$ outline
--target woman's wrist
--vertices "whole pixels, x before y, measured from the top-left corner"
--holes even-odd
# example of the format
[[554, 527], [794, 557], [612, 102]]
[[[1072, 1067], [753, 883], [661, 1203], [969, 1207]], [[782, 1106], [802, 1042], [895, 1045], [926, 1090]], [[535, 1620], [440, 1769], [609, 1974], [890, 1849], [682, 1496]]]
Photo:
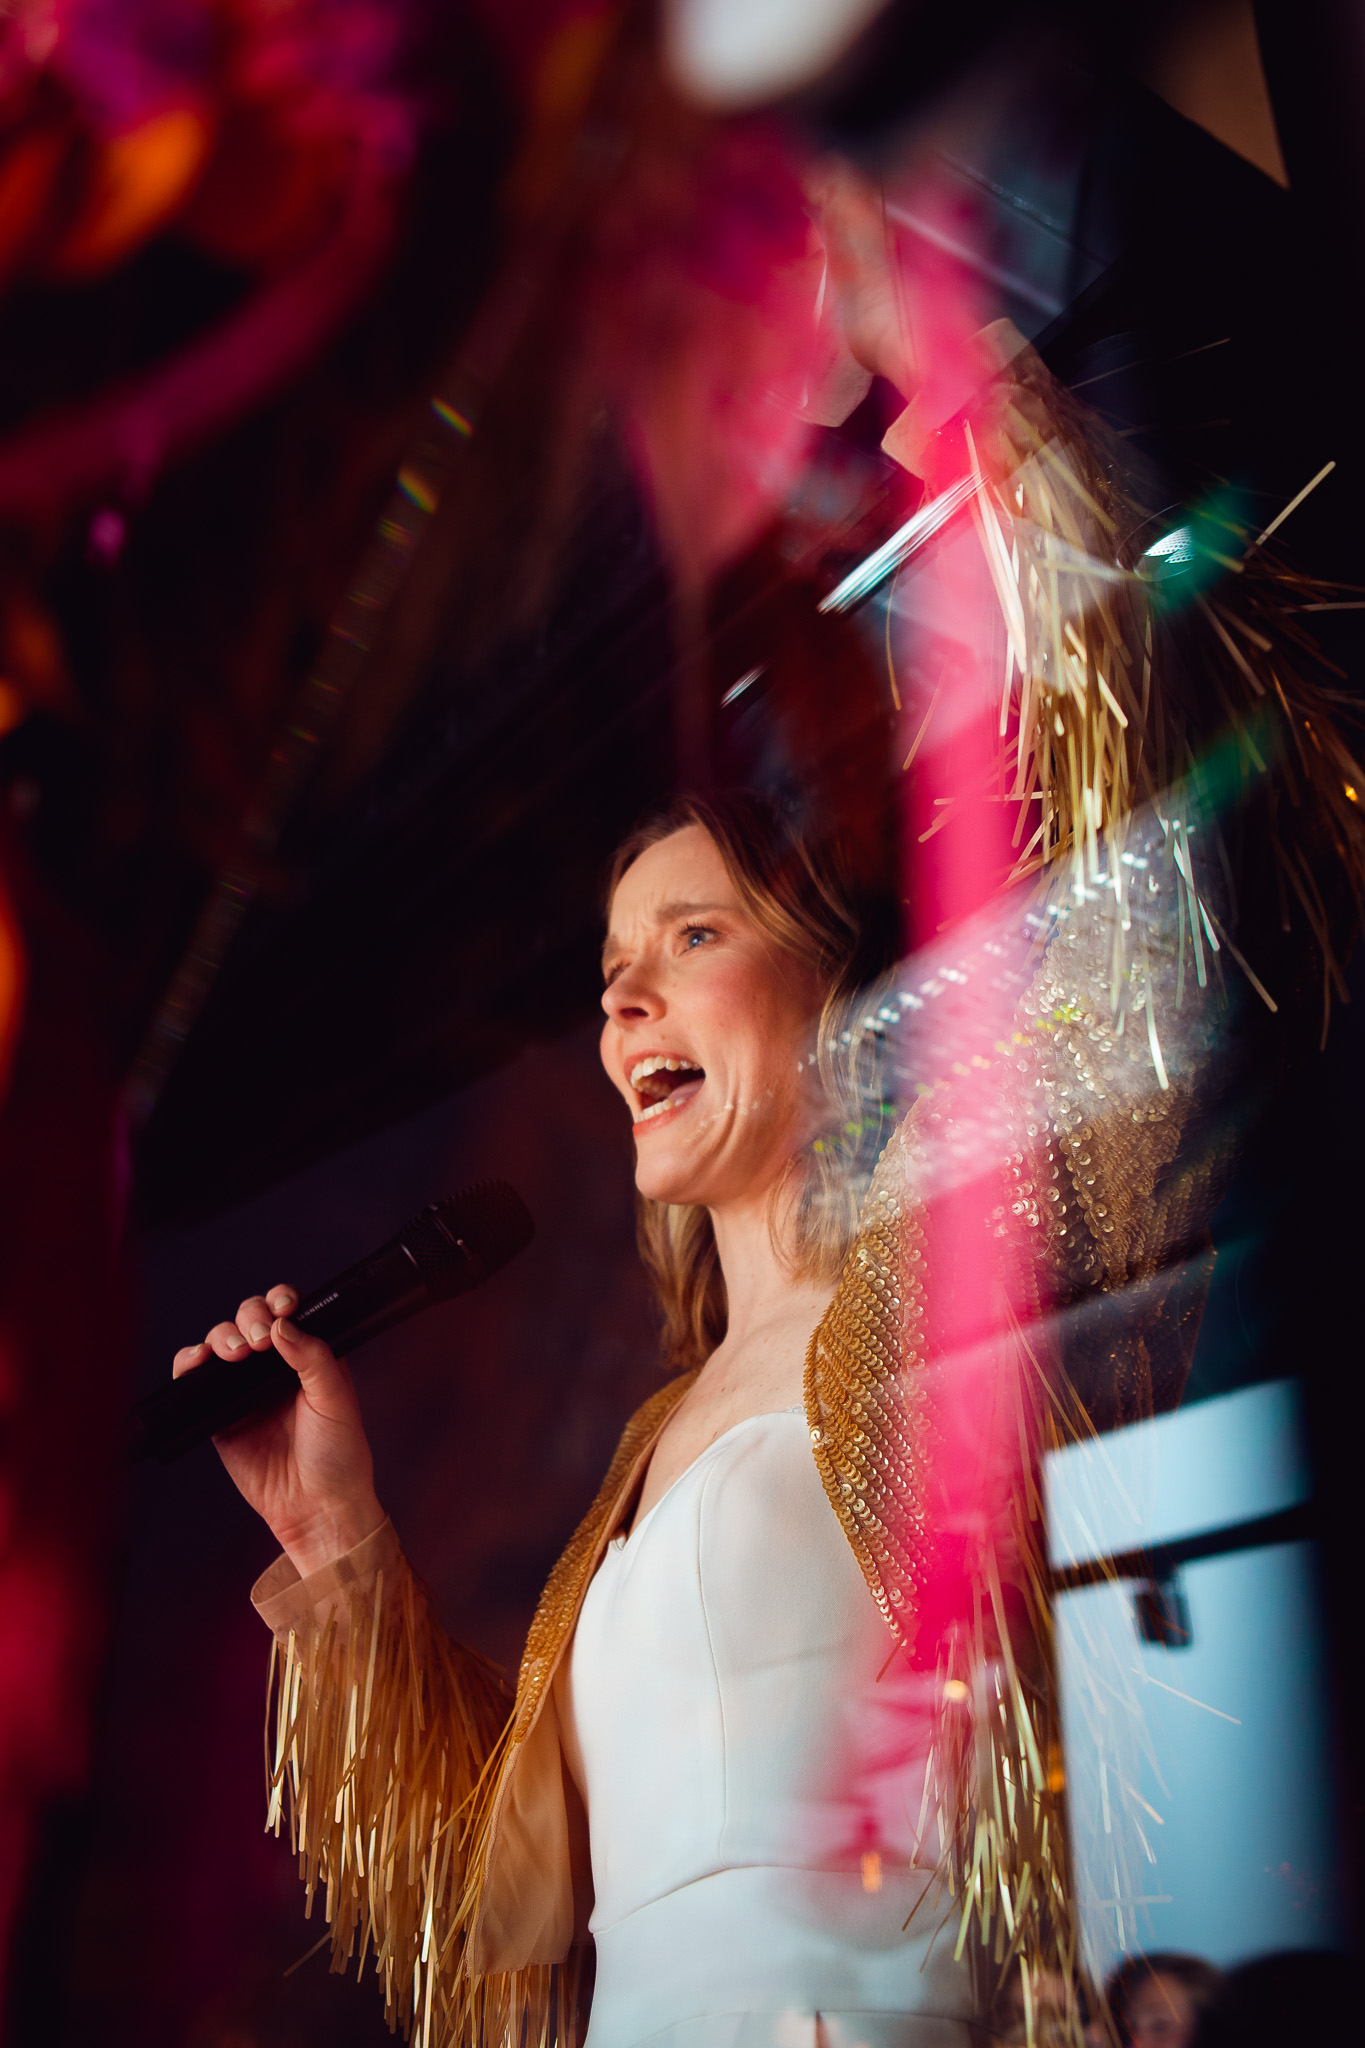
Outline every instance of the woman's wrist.
[[306, 1578], [355, 1548], [384, 1524], [387, 1514], [372, 1493], [366, 1500], [335, 1505], [319, 1511], [306, 1521], [275, 1532], [282, 1548], [302, 1578]]

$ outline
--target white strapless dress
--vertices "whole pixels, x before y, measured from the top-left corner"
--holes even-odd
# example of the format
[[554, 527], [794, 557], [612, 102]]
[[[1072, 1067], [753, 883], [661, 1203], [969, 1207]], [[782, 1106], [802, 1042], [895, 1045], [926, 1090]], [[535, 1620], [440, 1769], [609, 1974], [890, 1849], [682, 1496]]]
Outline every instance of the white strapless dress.
[[916, 1858], [933, 1679], [914, 1672], [894, 1649], [816, 1473], [800, 1409], [743, 1421], [710, 1446], [626, 1537], [614, 1538], [589, 1588], [557, 1692], [566, 1753], [589, 1815], [597, 1973], [587, 2048], [962, 2048], [973, 2038], [974, 1994], [968, 1967], [952, 1962], [953, 1930], [939, 1926], [947, 1900], [935, 1907], [930, 1846]]

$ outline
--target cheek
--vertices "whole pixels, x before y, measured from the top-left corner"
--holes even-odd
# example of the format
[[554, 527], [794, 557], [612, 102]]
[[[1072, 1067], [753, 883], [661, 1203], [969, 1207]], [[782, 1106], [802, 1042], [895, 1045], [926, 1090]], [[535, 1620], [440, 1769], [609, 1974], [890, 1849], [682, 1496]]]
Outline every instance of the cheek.
[[806, 999], [805, 991], [770, 991], [770, 998], [761, 1015], [756, 1014], [756, 1021], [775, 1079], [796, 1085], [797, 1065], [815, 1049], [820, 1005], [817, 998]]
[[746, 961], [741, 969], [717, 977], [708, 994], [717, 1023], [730, 1026], [774, 1058], [799, 1057], [813, 1040], [820, 1004], [819, 996], [799, 975], [774, 971], [767, 960]]
[[755, 1106], [762, 1102], [767, 1120], [776, 1119], [793, 1142], [799, 1142], [811, 1118], [810, 1081], [803, 1071], [803, 1062], [815, 1043], [814, 1020], [790, 1004], [774, 1002], [754, 1006], [743, 1022], [743, 1069]]

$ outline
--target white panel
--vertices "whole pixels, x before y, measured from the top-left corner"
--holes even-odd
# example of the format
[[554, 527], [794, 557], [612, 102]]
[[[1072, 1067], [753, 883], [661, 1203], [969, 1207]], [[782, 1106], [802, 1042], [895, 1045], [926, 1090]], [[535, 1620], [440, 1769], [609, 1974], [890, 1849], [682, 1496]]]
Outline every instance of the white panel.
[[1310, 1479], [1302, 1437], [1298, 1388], [1292, 1380], [1250, 1387], [1062, 1450], [1047, 1458], [1046, 1483], [1051, 1563], [1060, 1569], [1231, 1526], [1300, 1505], [1310, 1497]]
[[1056, 1613], [1070, 1829], [1083, 1936], [1091, 1968], [1103, 1976], [1133, 1948], [1192, 1951], [1225, 1965], [1269, 1949], [1339, 1945], [1343, 1935], [1331, 1788], [1331, 1734], [1313, 1545], [1296, 1542], [1190, 1564], [1182, 1573], [1193, 1632], [1190, 1647], [1172, 1651], [1140, 1642], [1135, 1625], [1132, 1584], [1101, 1584], [1061, 1596]]

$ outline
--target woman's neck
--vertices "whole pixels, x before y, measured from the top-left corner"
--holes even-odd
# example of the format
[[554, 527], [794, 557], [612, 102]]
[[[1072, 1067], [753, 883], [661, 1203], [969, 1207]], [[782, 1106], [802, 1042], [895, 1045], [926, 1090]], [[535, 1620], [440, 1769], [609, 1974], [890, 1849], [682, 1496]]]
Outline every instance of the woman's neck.
[[756, 1334], [775, 1323], [808, 1315], [812, 1307], [821, 1308], [832, 1290], [825, 1283], [793, 1279], [790, 1257], [784, 1256], [794, 1233], [796, 1195], [774, 1199], [766, 1192], [710, 1211], [719, 1262], [726, 1286], [728, 1313], [724, 1350], [733, 1351], [746, 1345]]
[[810, 1337], [833, 1291], [832, 1285], [794, 1279], [781, 1251], [794, 1224], [794, 1201], [778, 1207], [776, 1218], [767, 1195], [710, 1210], [717, 1250], [727, 1289], [729, 1310], [727, 1333], [669, 1420], [651, 1460], [635, 1512], [638, 1521], [699, 1454], [730, 1428], [752, 1416], [777, 1412], [800, 1402], [804, 1362]]

